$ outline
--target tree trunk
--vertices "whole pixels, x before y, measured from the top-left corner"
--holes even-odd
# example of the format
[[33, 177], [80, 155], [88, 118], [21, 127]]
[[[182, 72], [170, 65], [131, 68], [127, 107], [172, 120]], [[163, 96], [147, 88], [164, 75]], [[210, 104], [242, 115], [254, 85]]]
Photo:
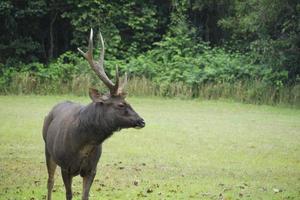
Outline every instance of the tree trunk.
[[210, 34], [209, 23], [210, 18], [209, 13], [208, 11], [207, 14], [208, 12], [205, 24], [205, 41], [208, 42], [209, 42], [210, 38]]
[[51, 20], [50, 25], [49, 35], [50, 33], [50, 42], [48, 54], [48, 61], [52, 59], [53, 57], [54, 42], [53, 31], [53, 26], [55, 22], [57, 15], [57, 14], [56, 12]]

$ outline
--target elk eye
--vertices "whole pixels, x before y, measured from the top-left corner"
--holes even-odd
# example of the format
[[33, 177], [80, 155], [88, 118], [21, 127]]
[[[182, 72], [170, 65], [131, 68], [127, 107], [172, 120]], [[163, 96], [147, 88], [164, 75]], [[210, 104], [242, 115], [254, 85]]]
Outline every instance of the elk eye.
[[118, 105], [119, 108], [124, 108], [126, 106], [122, 103], [121, 103], [119, 104]]

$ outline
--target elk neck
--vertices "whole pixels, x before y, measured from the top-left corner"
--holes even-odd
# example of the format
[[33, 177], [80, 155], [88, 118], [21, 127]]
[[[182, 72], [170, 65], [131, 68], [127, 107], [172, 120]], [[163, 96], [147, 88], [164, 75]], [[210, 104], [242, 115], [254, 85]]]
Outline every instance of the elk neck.
[[[110, 137], [113, 133], [114, 132], [118, 130], [118, 128], [111, 119], [110, 117], [105, 115], [105, 111], [103, 107], [95, 104], [96, 103], [91, 103], [81, 109], [79, 115], [79, 124], [82, 136], [85, 143], [96, 144], [100, 144], [106, 139]], [[96, 108], [97, 105], [97, 110]]]

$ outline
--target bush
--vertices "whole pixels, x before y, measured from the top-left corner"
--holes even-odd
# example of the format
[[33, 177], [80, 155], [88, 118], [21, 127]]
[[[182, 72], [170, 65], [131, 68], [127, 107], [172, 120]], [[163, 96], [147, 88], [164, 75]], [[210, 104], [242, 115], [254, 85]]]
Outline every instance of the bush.
[[[182, 82], [190, 86], [196, 86], [208, 83], [233, 83], [239, 81], [253, 81], [258, 80], [264, 82], [269, 85], [274, 85], [279, 87], [286, 83], [288, 78], [288, 72], [284, 70], [276, 71], [266, 66], [252, 64], [249, 60], [247, 55], [243, 55], [237, 52], [228, 53], [223, 48], [211, 48], [207, 43], [194, 43], [188, 38], [174, 38], [166, 37], [163, 41], [156, 43], [157, 47], [143, 55], [136, 58], [131, 59], [127, 66], [127, 70], [135, 76], [139, 76], [143, 75], [157, 83], [162, 83], [169, 84], [175, 82]], [[193, 48], [188, 47], [193, 46]]]
[[[251, 63], [251, 60], [248, 55], [243, 55], [238, 52], [228, 52], [221, 48], [211, 48], [208, 44], [203, 42], [197, 43], [187, 36], [182, 37], [174, 36], [166, 36], [162, 41], [155, 44], [155, 48], [135, 58], [131, 58], [127, 63], [121, 60], [111, 60], [105, 62], [105, 69], [109, 77], [113, 79], [115, 72], [115, 66], [119, 64], [122, 75], [125, 71], [129, 72], [131, 80], [128, 85], [128, 90], [130, 94], [139, 95], [151, 95], [182, 98], [201, 97], [207, 99], [230, 98], [235, 99], [242, 102], [275, 104], [280, 103], [289, 103], [293, 105], [299, 105], [299, 92], [294, 88], [298, 88], [297, 84], [287, 86], [288, 74], [286, 70], [275, 70], [266, 66]], [[79, 95], [85, 95], [90, 87], [97, 87], [104, 91], [108, 91], [87, 64], [86, 60], [79, 55], [71, 52], [66, 52], [53, 62], [47, 65], [36, 63], [25, 64], [21, 63], [14, 67], [1, 66], [0, 91], [3, 94], [11, 93], [18, 94], [60, 94], [71, 93]]]

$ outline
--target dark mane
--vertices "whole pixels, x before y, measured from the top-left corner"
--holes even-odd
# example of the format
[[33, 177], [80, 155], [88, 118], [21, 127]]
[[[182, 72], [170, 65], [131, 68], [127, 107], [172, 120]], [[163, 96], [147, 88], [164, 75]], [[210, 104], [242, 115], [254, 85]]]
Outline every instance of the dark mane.
[[110, 137], [115, 131], [119, 129], [115, 123], [104, 115], [103, 107], [99, 106], [99, 108], [94, 108], [97, 106], [96, 103], [91, 103], [81, 109], [79, 113], [79, 126], [81, 131], [87, 133], [85, 134], [89, 134], [95, 137], [91, 138], [91, 139], [98, 144], [100, 144], [106, 139]]

